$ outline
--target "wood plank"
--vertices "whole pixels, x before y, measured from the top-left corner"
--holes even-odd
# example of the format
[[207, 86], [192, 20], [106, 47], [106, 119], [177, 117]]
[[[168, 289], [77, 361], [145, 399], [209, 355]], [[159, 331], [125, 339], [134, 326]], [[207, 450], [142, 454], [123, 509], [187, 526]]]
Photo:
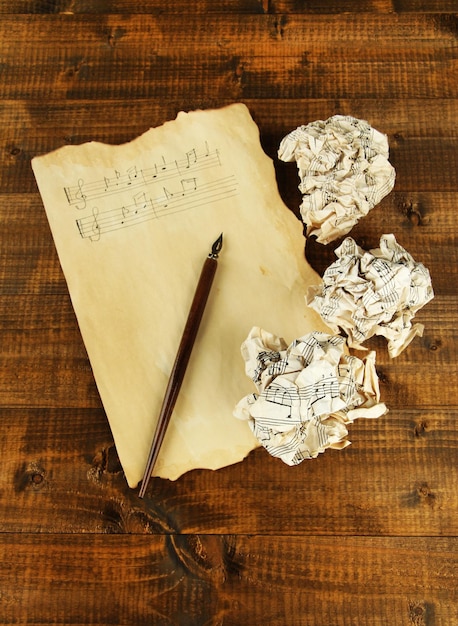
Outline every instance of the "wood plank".
[[179, 15], [184, 13], [199, 14], [216, 13], [255, 14], [268, 12], [269, 0], [196, 0], [191, 4], [183, 0], [177, 0], [172, 3], [165, 3], [161, 0], [111, 0], [107, 2], [87, 0], [0, 0], [0, 14], [95, 14], [99, 15], [112, 14], [140, 14]]
[[[11, 295], [0, 297], [0, 325], [3, 330], [11, 332], [19, 331], [27, 333], [40, 331], [73, 333], [76, 328], [76, 319], [70, 299], [67, 294], [57, 294], [55, 295], [42, 295], [38, 298], [25, 295]], [[416, 320], [420, 321], [428, 328], [434, 329], [439, 328], [448, 333], [455, 330], [456, 309], [457, 301], [456, 295], [437, 296], [417, 314]], [[411, 351], [415, 344], [411, 344]]]
[[224, 624], [230, 626], [265, 623], [275, 625], [293, 624], [299, 626], [348, 626], [358, 615], [358, 624], [376, 626], [391, 624], [454, 624], [458, 619], [456, 591], [457, 538], [311, 538], [305, 542], [300, 538], [285, 537], [172, 535], [167, 537], [27, 535], [0, 537], [3, 567], [0, 573], [4, 624], [90, 624], [94, 625], [123, 624], [170, 626], [174, 624]]
[[314, 13], [319, 14], [334, 13], [338, 14], [352, 12], [391, 13], [397, 13], [412, 12], [419, 13], [423, 12], [428, 13], [454, 13], [456, 10], [456, 0], [369, 0], [360, 2], [357, 0], [341, 0], [324, 3], [320, 0], [305, 0], [300, 3], [294, 0], [272, 0], [269, 4], [269, 12], [282, 13]]
[[317, 458], [292, 468], [260, 449], [253, 452], [241, 463], [215, 471], [194, 469], [175, 481], [153, 478], [144, 501], [138, 498], [135, 491], [127, 487], [104, 413], [101, 409], [32, 409], [24, 407], [16, 409], [1, 408], [0, 419], [4, 426], [1, 442], [0, 488], [2, 495], [1, 533], [28, 532], [53, 533], [252, 533], [307, 536], [312, 535], [390, 535], [429, 536], [456, 535], [458, 528], [458, 502], [455, 496], [458, 484], [456, 408], [405, 409], [395, 408], [378, 420], [358, 420], [349, 429], [352, 445], [342, 451], [329, 450]]
[[[385, 16], [383, 20], [368, 14], [340, 16], [292, 16], [280, 24], [275, 16], [233, 16], [222, 19], [218, 16], [177, 16], [172, 23], [164, 17], [132, 16], [101, 24], [98, 16], [46, 16], [37, 24], [33, 16], [5, 16], [0, 25], [0, 40], [4, 39], [2, 65], [2, 98], [110, 98], [151, 97], [175, 98], [184, 93], [195, 98], [204, 90], [215, 98], [275, 98], [281, 83], [283, 98], [355, 98], [457, 97], [455, 32], [451, 23], [441, 16]], [[361, 45], [366, 49], [364, 57], [360, 56]], [[417, 43], [415, 49], [410, 45], [414, 37]], [[376, 80], [379, 75], [385, 76], [383, 81]]]
[[[454, 191], [456, 187], [454, 179], [458, 164], [458, 139], [454, 138], [437, 140], [437, 138], [403, 138], [390, 141], [390, 160], [397, 172], [396, 190], [416, 192], [421, 191], [437, 192]], [[35, 156], [49, 152], [66, 144], [63, 135], [39, 137], [29, 136], [25, 133], [17, 133], [12, 142], [8, 137], [0, 163], [4, 166], [0, 169], [0, 183], [3, 193], [33, 192], [37, 189], [29, 161]], [[290, 193], [297, 195], [298, 180], [295, 165], [276, 163], [281, 185], [279, 190], [284, 191], [281, 186], [290, 187]], [[265, 135], [262, 141], [266, 154], [277, 160], [276, 155], [282, 136]], [[113, 143], [110, 138], [121, 139], [117, 131], [108, 138], [105, 133], [97, 134], [97, 138]], [[96, 134], [87, 129], [85, 139], [90, 140]], [[135, 138], [135, 134], [124, 135], [126, 141]], [[296, 199], [296, 207], [300, 203]], [[294, 128], [290, 127], [286, 132]]]
[[[422, 191], [437, 192], [452, 191], [456, 190], [455, 173], [458, 168], [458, 138], [427, 139], [405, 138], [391, 141], [390, 160], [397, 172], [396, 191]], [[47, 138], [38, 144], [35, 138], [25, 136], [12, 142], [8, 141], [6, 148], [7, 155], [0, 176], [0, 182], [3, 193], [33, 192], [37, 189], [35, 180], [30, 165], [30, 160], [35, 156], [49, 152], [65, 144], [61, 137], [54, 139]], [[277, 170], [282, 178], [280, 183], [296, 195], [298, 182], [296, 168], [291, 165], [277, 163]], [[264, 148], [267, 154], [275, 159], [281, 137], [275, 137], [275, 144], [266, 136], [263, 140]], [[126, 140], [134, 139], [134, 135], [129, 134]], [[411, 168], [414, 161], [416, 168]], [[89, 131], [86, 138], [90, 139]]]
[[[32, 136], [38, 150], [47, 150], [66, 144], [77, 144], [92, 140], [120, 143], [130, 140], [148, 129], [175, 118], [179, 111], [188, 111], [194, 108], [217, 108], [233, 103], [231, 99], [214, 101], [203, 93], [199, 99], [191, 100], [182, 94], [177, 98], [168, 100], [143, 98], [108, 100], [68, 100], [63, 103], [58, 99], [42, 101], [33, 99], [13, 100], [4, 99], [0, 103], [0, 122], [4, 138], [10, 140], [10, 153], [15, 146], [14, 141], [19, 143]], [[350, 115], [367, 120], [376, 128], [388, 135], [390, 142], [422, 138], [429, 139], [458, 138], [456, 119], [458, 115], [458, 100], [445, 98], [423, 99], [398, 99], [386, 98], [382, 101], [367, 99], [285, 98], [281, 100], [271, 99], [243, 99], [260, 129], [261, 139], [268, 139], [268, 143], [277, 142], [288, 132], [300, 125], [337, 114]], [[51, 148], [43, 147], [45, 140], [54, 142]]]
[[[365, 249], [377, 248], [382, 233], [394, 233], [398, 240], [413, 256], [416, 260], [423, 263], [431, 273], [436, 296], [452, 296], [457, 294], [458, 266], [458, 249], [454, 215], [457, 198], [456, 192], [409, 192], [393, 191], [363, 219], [352, 230], [350, 234]], [[0, 295], [66, 295], [68, 292], [39, 193], [23, 193], [0, 194], [0, 224], [4, 238], [0, 251]], [[298, 215], [301, 198], [297, 189], [298, 179], [295, 164], [278, 164], [277, 173], [280, 193], [287, 206]], [[310, 237], [307, 242], [305, 253], [311, 265], [320, 275], [336, 259], [334, 251], [340, 241], [324, 246]], [[442, 270], [447, 264], [447, 274]]]
[[[73, 33], [72, 43], [76, 48], [83, 43], [89, 46], [86, 52], [95, 51], [103, 43], [112, 48], [103, 36], [112, 22], [122, 29], [114, 46], [126, 51], [146, 43], [148, 37], [152, 52], [160, 45], [169, 50], [186, 50], [194, 44], [198, 35], [201, 49], [192, 48], [193, 55], [198, 59], [203, 50], [229, 49], [236, 44], [253, 57], [293, 55], [304, 50], [304, 44], [323, 45], [327, 50], [345, 46], [350, 51], [355, 44], [365, 44], [364, 56], [372, 54], [378, 45], [388, 50], [410, 49], [412, 56], [422, 55], [425, 48], [431, 50], [448, 49], [453, 53], [456, 22], [454, 15], [441, 15], [433, 12], [426, 14], [396, 14], [380, 15], [368, 12], [339, 15], [290, 15], [280, 24], [276, 16], [228, 14], [225, 18], [210, 12], [199, 16], [193, 9], [191, 15], [174, 15], [172, 20], [166, 14], [124, 15], [108, 14], [105, 19], [87, 13], [80, 15], [44, 15], [39, 18], [33, 15], [7, 15], [2, 19], [1, 32], [8, 36], [3, 41], [7, 58], [14, 58], [14, 49], [9, 48], [7, 44], [39, 43], [42, 50], [50, 52], [58, 45], [69, 45], [68, 34]], [[34, 50], [25, 49], [21, 51], [25, 58]], [[224, 39], [220, 40], [216, 37], [224, 33]]]
[[[368, 98], [379, 100], [386, 98], [456, 98], [458, 93], [455, 59], [440, 51], [434, 54], [429, 50], [425, 54], [431, 58], [424, 60], [411, 60], [401, 52], [393, 51], [391, 60], [383, 53], [379, 61], [358, 61], [355, 50], [353, 61], [338, 58], [326, 62], [327, 53], [321, 60], [308, 62], [298, 57], [245, 57], [243, 51], [238, 55], [220, 53], [212, 56], [203, 53], [201, 58], [189, 60], [186, 51], [179, 55], [167, 58], [155, 56], [149, 51], [134, 50], [122, 64], [113, 63], [111, 59], [87, 58], [82, 50], [66, 61], [50, 57], [39, 50], [40, 59], [26, 59], [24, 65], [17, 66], [14, 58], [5, 63], [3, 71], [4, 81], [0, 94], [3, 99], [24, 99], [28, 96], [35, 99], [55, 98], [84, 99], [168, 98], [177, 99], [185, 92], [191, 102], [202, 98], [202, 88], [206, 93], [207, 99], [216, 102], [275, 97], [281, 84], [285, 98], [294, 99], [306, 97], [310, 99], [323, 98], [335, 99]], [[31, 64], [36, 68], [33, 75], [26, 71]], [[384, 82], [376, 81], [377, 75], [384, 75]]]
[[[0, 398], [3, 405], [9, 407], [73, 407], [96, 408], [101, 406], [92, 373], [76, 324], [69, 330], [48, 330], [44, 328], [37, 332], [7, 331], [3, 332], [1, 385]], [[427, 327], [423, 338], [416, 338], [406, 351], [393, 360], [388, 357], [385, 340], [381, 338], [373, 339], [366, 343], [367, 347], [377, 351], [377, 369], [381, 381], [382, 397], [389, 407], [396, 409], [406, 404], [418, 408], [446, 405], [456, 406], [456, 386], [458, 382], [458, 370], [454, 357], [457, 351], [457, 339], [450, 337], [450, 331], [444, 330], [437, 324]], [[448, 386], [443, 385], [444, 372], [447, 372]]]
[[197, 0], [191, 4], [183, 0], [176, 0], [172, 3], [165, 3], [161, 0], [111, 0], [109, 5], [105, 2], [94, 2], [90, 0], [0, 0], [0, 14], [76, 14], [80, 13], [113, 14], [143, 14], [180, 15], [188, 12], [195, 14], [219, 13], [256, 14], [260, 13], [287, 14], [333, 14], [370, 12], [374, 13], [413, 12], [440, 13], [452, 13], [456, 11], [456, 0], [383, 0], [335, 0], [325, 3], [319, 0], [304, 0], [299, 3], [293, 0]]
[[[250, 100], [246, 101], [260, 130], [261, 141], [267, 154], [276, 161], [277, 174], [282, 194], [287, 194], [288, 203], [297, 209], [299, 205], [298, 184], [295, 165], [277, 163], [277, 149], [283, 136], [298, 125], [339, 113], [366, 118], [372, 125], [388, 135], [392, 161], [397, 171], [396, 190], [420, 190], [441, 191], [454, 188], [458, 133], [455, 120], [458, 115], [458, 100], [395, 101], [391, 100], [376, 103], [358, 100], [320, 100], [307, 102], [302, 99], [297, 102], [293, 100], [285, 101], [280, 108], [271, 100]], [[35, 155], [45, 153], [67, 144], [94, 140], [117, 144], [131, 140], [152, 126], [158, 126], [168, 119], [173, 119], [179, 110], [215, 106], [215, 101], [171, 102], [166, 106], [157, 100], [151, 102], [143, 100], [112, 102], [71, 102], [64, 106], [55, 101], [44, 104], [38, 102], [10, 101], [0, 104], [0, 128], [11, 128], [1, 139], [0, 167], [0, 185], [3, 192], [35, 191], [36, 187], [29, 161]], [[414, 125], [410, 120], [411, 115], [416, 121]]]

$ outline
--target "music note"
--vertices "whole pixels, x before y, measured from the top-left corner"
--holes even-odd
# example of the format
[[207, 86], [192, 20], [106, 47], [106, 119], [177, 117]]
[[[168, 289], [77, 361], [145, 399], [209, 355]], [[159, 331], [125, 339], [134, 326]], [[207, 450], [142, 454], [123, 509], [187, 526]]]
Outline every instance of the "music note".
[[124, 206], [122, 206], [121, 209], [122, 217], [121, 224], [124, 224], [125, 220], [129, 215], [130, 214], [130, 210], [128, 207]]
[[[138, 164], [126, 163], [125, 168], [115, 169], [114, 164], [112, 168], [101, 172], [99, 177], [89, 181], [85, 178], [79, 178], [74, 186], [64, 187], [68, 203], [80, 210], [85, 209], [84, 215], [75, 220], [80, 236], [91, 241], [99, 241], [102, 235], [121, 229], [197, 208], [203, 205], [227, 199], [238, 193], [238, 184], [234, 175], [221, 176], [221, 163], [218, 150], [209, 148], [208, 142], [204, 141], [200, 147], [181, 152], [166, 160], [165, 156], [157, 155], [157, 160], [151, 160], [151, 167], [144, 169]], [[92, 203], [97, 197], [97, 206], [92, 209]]]
[[137, 178], [138, 175], [136, 166], [131, 166], [133, 167], [128, 168], [127, 173], [128, 178], [127, 183], [127, 185], [131, 185], [133, 181]]
[[197, 155], [196, 150], [194, 147], [193, 149], [187, 152], [186, 155], [187, 163], [186, 168], [189, 169], [191, 165], [196, 163], [197, 161]]
[[174, 194], [164, 187], [163, 188], [163, 189], [165, 200], [163, 203], [163, 207], [165, 208], [169, 206], [168, 205], [169, 200], [173, 200]]
[[[107, 192], [114, 189], [116, 191], [119, 186], [119, 182], [121, 178], [121, 175], [119, 171], [115, 169], [114, 172], [115, 176], [112, 178], [110, 178], [106, 176], [104, 178], [105, 187], [104, 188], [104, 192]], [[97, 189], [95, 191], [97, 194]]]
[[152, 203], [151, 199], [147, 197], [145, 192], [141, 192], [133, 196], [133, 198], [135, 206], [135, 214], [139, 214], [139, 211], [144, 211], [147, 207], [148, 205], [152, 205]]
[[153, 168], [149, 169], [151, 170], [146, 170], [143, 172], [145, 181], [146, 183], [148, 182], [148, 178], [151, 179], [156, 179], [158, 175], [158, 171], [157, 164], [155, 163]]
[[181, 180], [182, 190], [182, 195], [185, 195], [186, 192], [195, 191], [197, 188], [197, 180], [194, 176], [194, 178], [183, 179]]

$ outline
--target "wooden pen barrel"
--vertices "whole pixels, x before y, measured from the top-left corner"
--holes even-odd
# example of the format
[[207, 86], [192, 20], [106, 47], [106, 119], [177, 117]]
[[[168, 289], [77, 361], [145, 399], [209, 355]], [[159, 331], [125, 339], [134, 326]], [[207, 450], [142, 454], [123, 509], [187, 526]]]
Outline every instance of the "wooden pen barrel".
[[143, 497], [153, 468], [156, 462], [184, 377], [211, 288], [217, 266], [217, 259], [210, 255], [204, 262], [185, 326], [168, 382], [152, 443], [146, 466], [145, 475], [138, 496]]

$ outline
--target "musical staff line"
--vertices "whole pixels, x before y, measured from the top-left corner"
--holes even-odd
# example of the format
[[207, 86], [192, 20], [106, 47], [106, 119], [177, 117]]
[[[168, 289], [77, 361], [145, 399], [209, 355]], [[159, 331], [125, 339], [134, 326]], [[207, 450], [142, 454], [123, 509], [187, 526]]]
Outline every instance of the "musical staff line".
[[93, 206], [92, 213], [76, 220], [77, 227], [82, 238], [88, 238], [92, 241], [99, 241], [102, 234], [117, 230], [153, 219], [157, 219], [201, 206], [234, 196], [238, 193], [238, 184], [235, 176], [231, 175], [226, 177], [198, 185], [196, 178], [181, 179], [181, 189], [171, 191], [163, 186], [163, 192], [159, 197], [151, 198], [145, 191], [134, 195], [130, 204], [118, 206], [112, 209], [102, 210]]
[[192, 173], [199, 172], [221, 165], [220, 157], [218, 149], [210, 151], [205, 143], [205, 148], [199, 151], [194, 148], [186, 153], [183, 158], [167, 161], [162, 157], [162, 162], [154, 163], [153, 167], [138, 169], [135, 165], [122, 172], [114, 168], [112, 175], [103, 177], [97, 180], [86, 182], [83, 178], [79, 178], [76, 185], [65, 187], [64, 191], [68, 204], [79, 210], [83, 210], [87, 208], [88, 203], [92, 200], [150, 185], [154, 183], [162, 182]]

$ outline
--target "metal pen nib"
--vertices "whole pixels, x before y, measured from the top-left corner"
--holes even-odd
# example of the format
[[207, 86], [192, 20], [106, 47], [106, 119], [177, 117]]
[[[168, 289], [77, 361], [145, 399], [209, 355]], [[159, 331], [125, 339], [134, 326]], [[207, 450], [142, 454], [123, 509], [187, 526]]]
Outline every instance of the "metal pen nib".
[[211, 251], [208, 256], [215, 259], [218, 258], [219, 252], [221, 251], [223, 243], [223, 233], [221, 233], [217, 240], [214, 242], [212, 246]]

